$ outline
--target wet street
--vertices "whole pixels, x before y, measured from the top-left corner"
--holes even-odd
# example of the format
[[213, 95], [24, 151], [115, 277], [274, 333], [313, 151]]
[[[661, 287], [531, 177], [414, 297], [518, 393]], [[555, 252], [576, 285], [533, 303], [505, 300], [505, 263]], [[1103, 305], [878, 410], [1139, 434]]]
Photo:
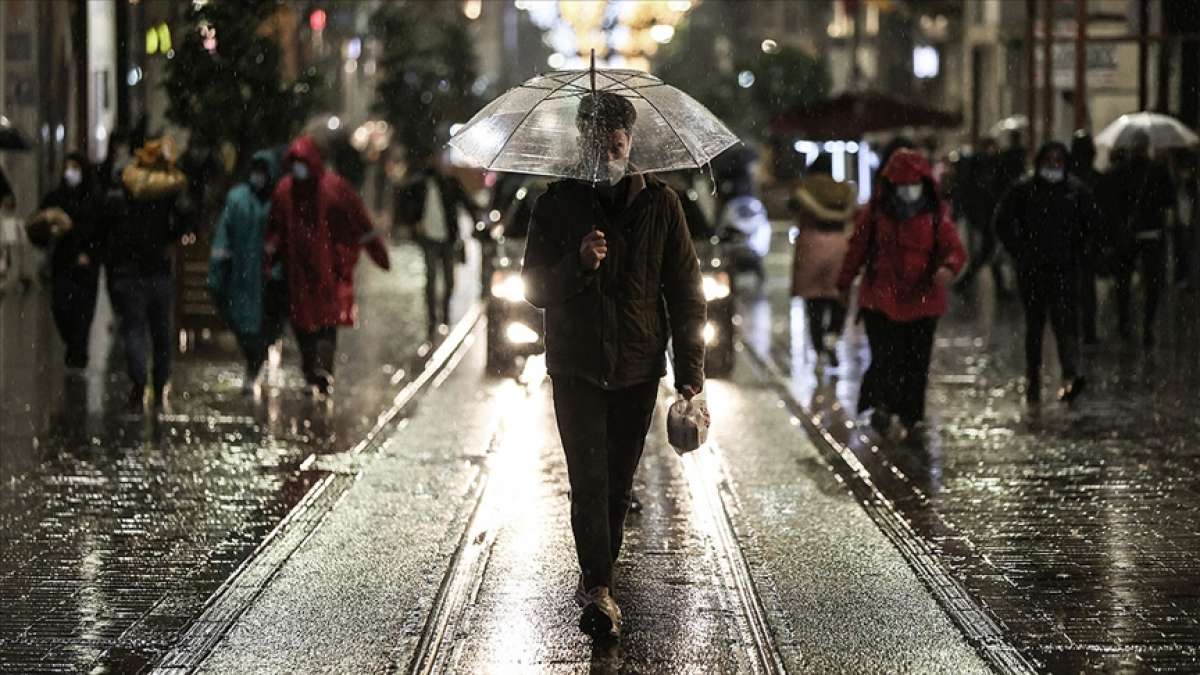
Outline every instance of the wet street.
[[1196, 554], [1200, 423], [1191, 411], [1200, 373], [1196, 296], [1169, 296], [1153, 357], [1119, 343], [1109, 330], [1088, 357], [1092, 389], [1071, 409], [1049, 401], [1033, 412], [1022, 404], [1020, 307], [994, 301], [986, 284], [958, 302], [940, 327], [932, 378], [929, 429], [916, 443], [881, 439], [851, 414], [867, 352], [857, 325], [840, 344], [841, 369], [818, 369], [806, 342], [803, 311], [786, 297], [788, 255], [780, 232], [764, 290], [741, 295], [743, 341], [733, 376], [706, 386], [714, 426], [709, 445], [681, 460], [665, 443], [665, 387], [636, 483], [644, 511], [631, 517], [614, 590], [626, 617], [621, 643], [594, 645], [579, 633], [566, 478], [543, 361], [533, 358], [516, 379], [484, 374], [486, 332], [465, 283], [457, 305], [463, 320], [436, 350], [421, 340], [420, 261], [410, 247], [397, 248], [398, 270], [388, 275], [363, 266], [362, 327], [343, 333], [336, 394], [329, 406], [303, 397], [290, 342], [259, 399], [242, 399], [235, 353], [210, 347], [181, 355], [170, 409], [156, 421], [122, 415], [123, 376], [101, 315], [93, 370], [82, 387], [62, 384], [57, 338], [32, 296], [3, 298], [3, 441], [0, 495], [0, 672], [863, 672], [1183, 672], [1196, 670], [1200, 647], [1200, 562]]

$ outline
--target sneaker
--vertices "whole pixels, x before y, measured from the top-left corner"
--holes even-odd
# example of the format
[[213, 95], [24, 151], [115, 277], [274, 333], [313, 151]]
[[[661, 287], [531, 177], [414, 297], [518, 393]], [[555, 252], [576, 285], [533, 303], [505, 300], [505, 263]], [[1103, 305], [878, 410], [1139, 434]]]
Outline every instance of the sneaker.
[[599, 586], [585, 593], [579, 588], [576, 592], [576, 601], [586, 600], [579, 621], [580, 630], [594, 639], [615, 639], [620, 637], [621, 612], [607, 586]]
[[1064, 384], [1058, 391], [1058, 400], [1065, 403], [1070, 403], [1078, 397], [1083, 391], [1086, 385], [1086, 380], [1082, 377], [1077, 376], [1064, 382]]

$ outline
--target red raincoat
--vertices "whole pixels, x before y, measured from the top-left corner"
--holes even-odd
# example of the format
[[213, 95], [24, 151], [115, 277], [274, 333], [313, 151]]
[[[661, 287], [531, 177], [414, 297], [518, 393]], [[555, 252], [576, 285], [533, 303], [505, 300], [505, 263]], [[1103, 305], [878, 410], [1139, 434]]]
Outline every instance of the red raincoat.
[[294, 160], [303, 160], [311, 171], [306, 181], [298, 181], [289, 173], [276, 185], [267, 224], [266, 245], [268, 264], [282, 259], [288, 288], [291, 321], [298, 332], [313, 332], [326, 327], [355, 325], [357, 317], [354, 288], [354, 272], [360, 251], [364, 246], [374, 262], [384, 269], [390, 268], [387, 250], [374, 229], [360, 197], [347, 181], [325, 168], [317, 146], [310, 137], [300, 137], [291, 145], [283, 166], [289, 172]]
[[[940, 204], [936, 214], [927, 211], [898, 223], [892, 220], [882, 206], [883, 197], [877, 194], [866, 207], [860, 210], [837, 283], [839, 291], [846, 292], [861, 269], [866, 268], [859, 291], [859, 307], [879, 311], [893, 321], [905, 322], [940, 316], [947, 311], [947, 289], [934, 280], [935, 272], [943, 266], [958, 274], [965, 263], [966, 254], [945, 204]], [[895, 185], [925, 181], [929, 187], [933, 185], [932, 172], [928, 162], [919, 153], [901, 150], [894, 155], [883, 172], [883, 177]]]

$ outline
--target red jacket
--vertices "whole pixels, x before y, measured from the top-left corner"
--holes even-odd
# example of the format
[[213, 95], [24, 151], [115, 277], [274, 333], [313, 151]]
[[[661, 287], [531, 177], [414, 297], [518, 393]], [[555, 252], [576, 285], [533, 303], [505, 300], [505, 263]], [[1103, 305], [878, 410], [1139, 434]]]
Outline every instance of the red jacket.
[[[318, 149], [311, 137], [301, 137], [292, 143], [283, 165], [288, 173], [275, 188], [268, 217], [266, 242], [269, 264], [275, 260], [283, 260], [288, 289], [291, 321], [297, 330], [308, 333], [324, 327], [355, 325], [357, 316], [354, 289], [354, 272], [360, 251], [364, 246], [374, 262], [384, 269], [391, 267], [387, 251], [374, 228], [361, 199], [349, 183], [331, 171], [326, 171]], [[295, 160], [301, 160], [309, 166], [310, 176], [303, 182], [297, 181], [289, 172]]]
[[[943, 266], [958, 274], [966, 261], [966, 255], [953, 222], [945, 205], [939, 203], [936, 213], [926, 211], [898, 223], [888, 216], [882, 205], [884, 197], [877, 195], [857, 216], [855, 229], [838, 278], [838, 290], [846, 292], [860, 271], [865, 269], [859, 292], [859, 307], [880, 311], [894, 321], [904, 322], [943, 315], [947, 308], [947, 289], [934, 280], [935, 272]], [[902, 152], [895, 154], [884, 171], [884, 177], [896, 184], [916, 181], [915, 176], [932, 183], [932, 174], [928, 164], [919, 154]]]

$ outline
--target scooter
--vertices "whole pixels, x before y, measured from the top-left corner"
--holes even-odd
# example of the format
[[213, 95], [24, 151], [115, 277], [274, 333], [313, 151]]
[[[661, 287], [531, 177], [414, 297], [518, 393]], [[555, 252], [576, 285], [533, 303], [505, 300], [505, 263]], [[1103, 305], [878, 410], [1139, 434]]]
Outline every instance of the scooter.
[[729, 260], [731, 272], [734, 276], [749, 272], [755, 275], [760, 285], [765, 282], [765, 272], [764, 261], [769, 251], [772, 234], [771, 224], [765, 207], [759, 199], [751, 195], [742, 195], [729, 201], [723, 210], [718, 231], [724, 255]]

